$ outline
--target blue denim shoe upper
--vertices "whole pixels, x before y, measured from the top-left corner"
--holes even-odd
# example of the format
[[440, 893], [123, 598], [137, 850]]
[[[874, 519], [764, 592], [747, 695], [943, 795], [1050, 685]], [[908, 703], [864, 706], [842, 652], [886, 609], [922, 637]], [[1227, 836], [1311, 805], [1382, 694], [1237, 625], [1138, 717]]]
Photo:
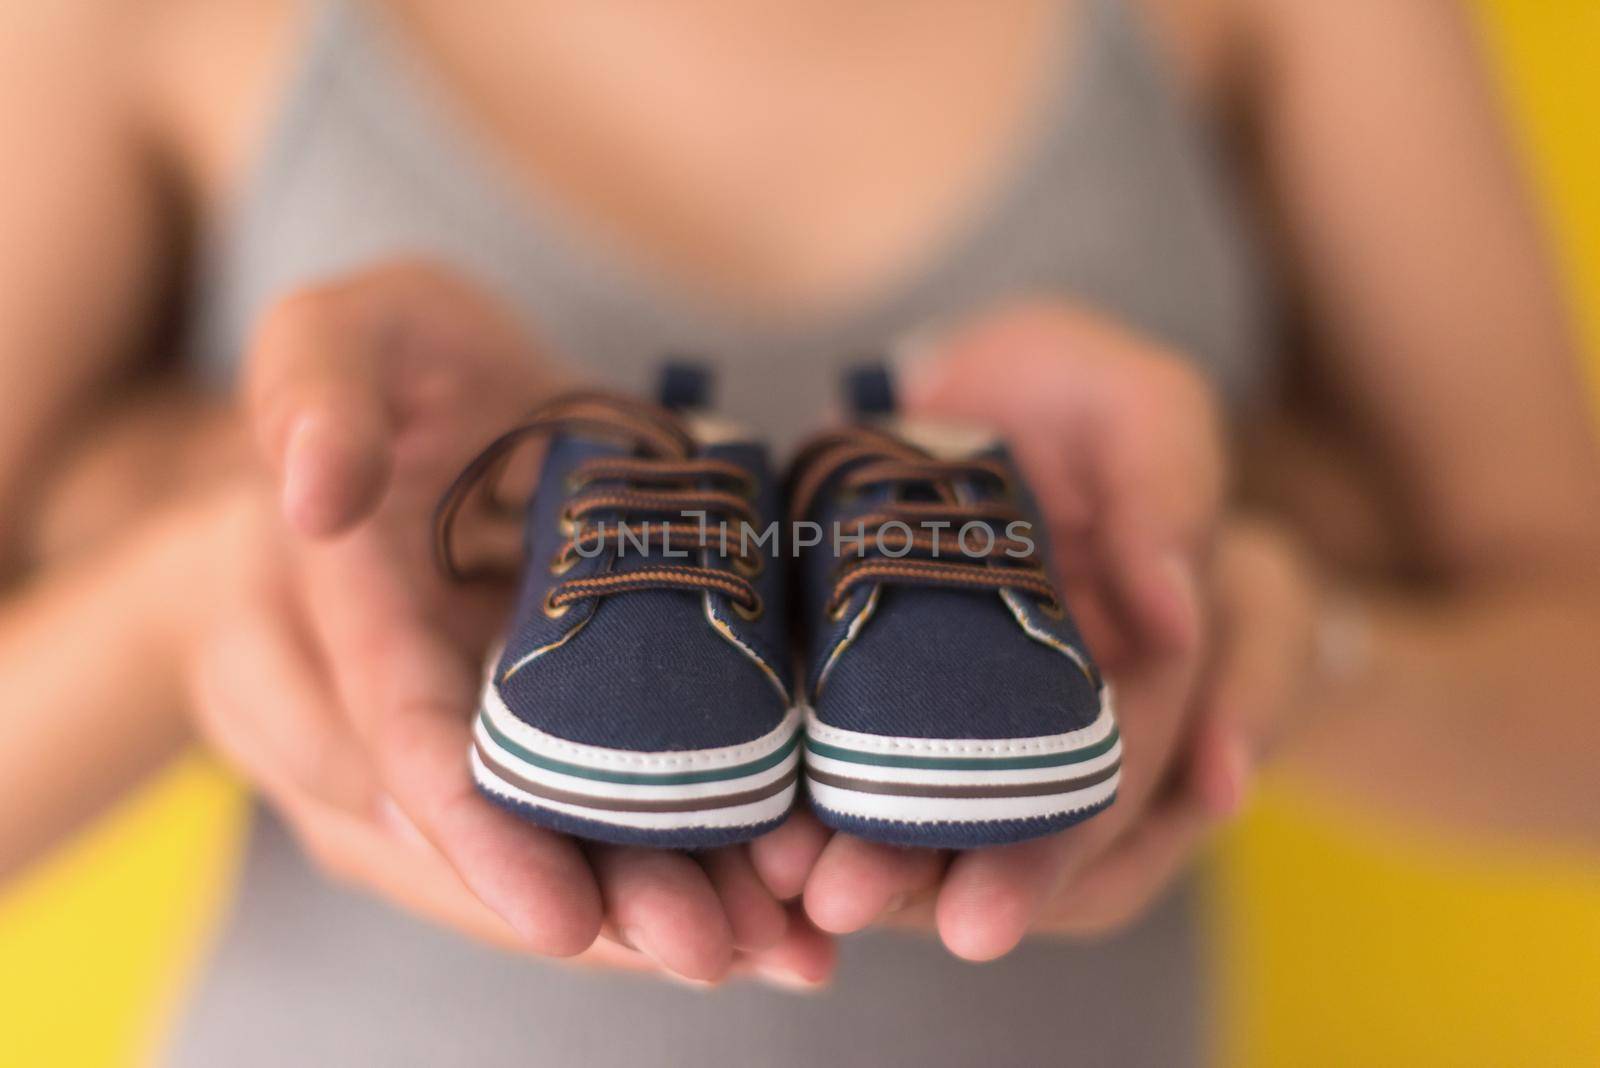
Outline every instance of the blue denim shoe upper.
[[[745, 742], [770, 732], [787, 712], [790, 683], [784, 566], [781, 557], [749, 540], [746, 560], [739, 561], [741, 517], [762, 528], [782, 513], [764, 447], [750, 441], [697, 439], [692, 420], [652, 407], [646, 414], [676, 431], [677, 446], [669, 456], [653, 443], [630, 438], [628, 428], [642, 406], [629, 401], [617, 426], [607, 424], [604, 399], [587, 398], [580, 418], [556, 419], [534, 494], [525, 508], [524, 566], [517, 606], [493, 676], [499, 695], [512, 714], [542, 731], [577, 743], [647, 752], [713, 748]], [[728, 591], [742, 587], [754, 592], [755, 607]], [[728, 552], [723, 553], [720, 524], [726, 519]], [[663, 543], [666, 523], [680, 529]], [[683, 527], [702, 527], [700, 538]], [[622, 524], [633, 536], [616, 534]]]
[[[933, 450], [892, 432], [892, 419], [832, 435], [801, 456], [792, 485], [808, 498], [795, 501], [824, 530], [822, 543], [804, 555], [801, 570], [809, 669], [805, 687], [819, 720], [844, 730], [912, 738], [1025, 738], [1064, 733], [1092, 724], [1101, 709], [1100, 681], [1080, 634], [1056, 598], [1047, 537], [1030, 494], [1004, 446], [994, 442]], [[966, 554], [953, 536], [971, 522], [982, 522], [998, 539], [1015, 532], [1011, 550], [981, 554], [988, 537], [971, 527], [966, 543], [977, 555]], [[894, 541], [905, 529], [881, 521], [896, 516], [913, 532], [948, 520], [916, 546]], [[835, 525], [846, 534], [867, 533], [865, 549], [847, 540], [833, 541]], [[875, 531], [890, 537], [889, 552], [879, 552]], [[940, 538], [936, 557], [929, 539]]]

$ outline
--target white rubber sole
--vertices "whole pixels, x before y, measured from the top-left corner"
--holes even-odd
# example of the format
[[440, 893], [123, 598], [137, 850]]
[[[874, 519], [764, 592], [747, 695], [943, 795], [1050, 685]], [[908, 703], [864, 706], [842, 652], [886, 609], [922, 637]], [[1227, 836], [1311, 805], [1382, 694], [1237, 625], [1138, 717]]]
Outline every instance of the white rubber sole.
[[1107, 688], [1098, 717], [1090, 726], [1069, 733], [1018, 739], [940, 739], [895, 737], [847, 731], [818, 722], [813, 713], [807, 713], [805, 775], [809, 795], [826, 823], [835, 814], [852, 821], [847, 828], [862, 833], [855, 821], [902, 825], [913, 834], [916, 825], [970, 825], [1056, 820], [1103, 807], [1114, 798], [1120, 779], [1122, 747]]
[[535, 729], [511, 714], [491, 683], [485, 687], [480, 713], [474, 725], [471, 765], [478, 787], [539, 819], [543, 813], [556, 814], [549, 822], [560, 829], [610, 840], [647, 842], [657, 835], [667, 843], [692, 847], [696, 831], [709, 831], [708, 839], [731, 840], [729, 832], [772, 824], [793, 807], [799, 773], [799, 710], [792, 710], [768, 735], [740, 745], [700, 750], [641, 752], [578, 744]]

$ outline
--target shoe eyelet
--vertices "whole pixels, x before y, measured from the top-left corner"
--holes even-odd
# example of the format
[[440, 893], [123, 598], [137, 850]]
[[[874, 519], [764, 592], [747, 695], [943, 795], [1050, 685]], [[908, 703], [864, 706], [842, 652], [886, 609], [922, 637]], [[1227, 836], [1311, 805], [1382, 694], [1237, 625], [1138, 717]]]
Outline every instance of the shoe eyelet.
[[747, 607], [736, 600], [732, 601], [733, 610], [744, 620], [752, 622], [761, 618], [764, 612], [764, 603], [758, 594], [753, 606]]
[[733, 557], [733, 565], [736, 571], [744, 577], [752, 579], [760, 576], [765, 571], [765, 561], [763, 557], [758, 555], [748, 557], [738, 556]]
[[578, 527], [578, 519], [573, 513], [572, 506], [568, 505], [561, 512], [559, 518], [559, 526], [561, 534], [567, 538], [572, 538], [576, 535]]
[[1051, 600], [1040, 600], [1035, 604], [1040, 613], [1050, 619], [1059, 621], [1065, 617], [1065, 604], [1059, 598]]
[[549, 563], [548, 572], [553, 576], [563, 576], [575, 566], [580, 558], [575, 553], [563, 550]]
[[542, 606], [543, 615], [551, 619], [558, 619], [564, 616], [571, 610], [572, 604], [554, 605], [552, 601], [557, 589], [553, 587], [544, 599]]
[[844, 599], [828, 609], [827, 613], [829, 620], [836, 623], [841, 621], [848, 615], [850, 604], [849, 599]]

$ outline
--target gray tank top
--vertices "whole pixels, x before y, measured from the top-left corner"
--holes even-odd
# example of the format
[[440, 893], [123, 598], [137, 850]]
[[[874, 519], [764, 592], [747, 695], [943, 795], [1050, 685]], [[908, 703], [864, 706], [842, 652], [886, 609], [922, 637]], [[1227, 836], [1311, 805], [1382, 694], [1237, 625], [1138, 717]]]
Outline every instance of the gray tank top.
[[[242, 197], [212, 239], [191, 335], [195, 361], [225, 383], [259, 314], [286, 290], [375, 261], [418, 254], [445, 261], [500, 295], [554, 351], [622, 387], [646, 387], [663, 351], [703, 352], [718, 367], [721, 407], [790, 443], [832, 402], [838, 370], [854, 355], [1016, 294], [1056, 294], [1102, 309], [1190, 354], [1235, 403], [1260, 389], [1267, 370], [1268, 306], [1240, 216], [1202, 134], [1157, 70], [1133, 14], [1115, 0], [1094, 0], [1060, 44], [1056, 76], [1002, 188], [973, 208], [939, 254], [886, 293], [820, 321], [777, 328], [696, 303], [593, 240], [502, 172], [377, 7], [344, 0], [318, 9], [281, 107]], [[173, 1065], [305, 1065], [750, 1064], [780, 1065], [1183, 1064], [1201, 1060], [1194, 943], [1183, 891], [1131, 932], [1093, 948], [1036, 940], [998, 965], [959, 965], [924, 939], [875, 933], [847, 941], [836, 986], [826, 995], [804, 998], [741, 985], [711, 993], [505, 956], [435, 930], [324, 882], [308, 869], [282, 828], [260, 816], [233, 913], [168, 1047]]]

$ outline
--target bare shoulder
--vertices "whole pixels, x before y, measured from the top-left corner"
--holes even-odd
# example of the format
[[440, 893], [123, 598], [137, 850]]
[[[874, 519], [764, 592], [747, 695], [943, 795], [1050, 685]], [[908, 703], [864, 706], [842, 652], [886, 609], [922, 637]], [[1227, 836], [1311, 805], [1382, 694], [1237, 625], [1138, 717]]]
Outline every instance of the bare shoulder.
[[1247, 52], [1247, 29], [1242, 8], [1246, 0], [1139, 0], [1133, 5], [1164, 66], [1173, 73], [1176, 84], [1206, 112], [1221, 115], [1230, 112], [1245, 80], [1243, 68]]
[[[1214, 0], [1232, 10], [1232, 18], [1250, 44], [1252, 57], [1267, 77], [1265, 88], [1271, 89], [1273, 80], [1292, 76], [1301, 69], [1339, 68], [1347, 75], [1353, 63], [1364, 68], [1415, 59], [1452, 66], [1452, 75], [1470, 75], [1480, 60], [1472, 5], [1464, 0], [1341, 0], [1337, 3], [1307, 3], [1302, 0]], [[1457, 83], [1470, 84], [1474, 79], [1468, 76]]]
[[22, 0], [0, 3], [0, 84], [5, 84], [8, 96], [36, 85], [39, 92], [59, 93], [63, 88], [70, 88], [75, 97], [64, 103], [77, 104], [77, 96], [99, 92], [105, 96], [124, 84], [128, 66], [125, 53], [119, 47], [120, 40], [137, 21], [133, 3], [120, 0], [61, 0], [49, 3], [34, 3]]
[[202, 207], [226, 195], [243, 171], [274, 107], [312, 3], [301, 0], [101, 0], [109, 5], [138, 9], [137, 26], [133, 28], [130, 90], [160, 151]]
[[[1264, 33], [1310, 34], [1328, 30], [1374, 27], [1404, 34], [1421, 29], [1435, 31], [1447, 27], [1463, 28], [1471, 23], [1471, 5], [1461, 0], [1348, 0], [1335, 4], [1304, 3], [1300, 0], [1213, 0], [1233, 10], [1234, 17]], [[1337, 46], [1338, 41], [1331, 41], [1329, 46]]]
[[30, 140], [54, 125], [77, 124], [85, 135], [110, 136], [126, 146], [163, 157], [161, 168], [203, 197], [219, 193], [231, 179], [268, 110], [309, 4], [294, 0], [12, 0], [0, 3], [0, 104], [16, 121], [5, 124]]
[[1179, 82], [1209, 111], [1228, 113], [1251, 109], [1277, 92], [1283, 82], [1307, 69], [1336, 68], [1346, 77], [1353, 57], [1381, 62], [1390, 55], [1423, 54], [1431, 59], [1458, 64], [1457, 73], [1470, 73], [1478, 60], [1471, 7], [1462, 0], [1344, 0], [1323, 3], [1304, 0], [1137, 0], [1136, 5], [1167, 66], [1177, 74]]

